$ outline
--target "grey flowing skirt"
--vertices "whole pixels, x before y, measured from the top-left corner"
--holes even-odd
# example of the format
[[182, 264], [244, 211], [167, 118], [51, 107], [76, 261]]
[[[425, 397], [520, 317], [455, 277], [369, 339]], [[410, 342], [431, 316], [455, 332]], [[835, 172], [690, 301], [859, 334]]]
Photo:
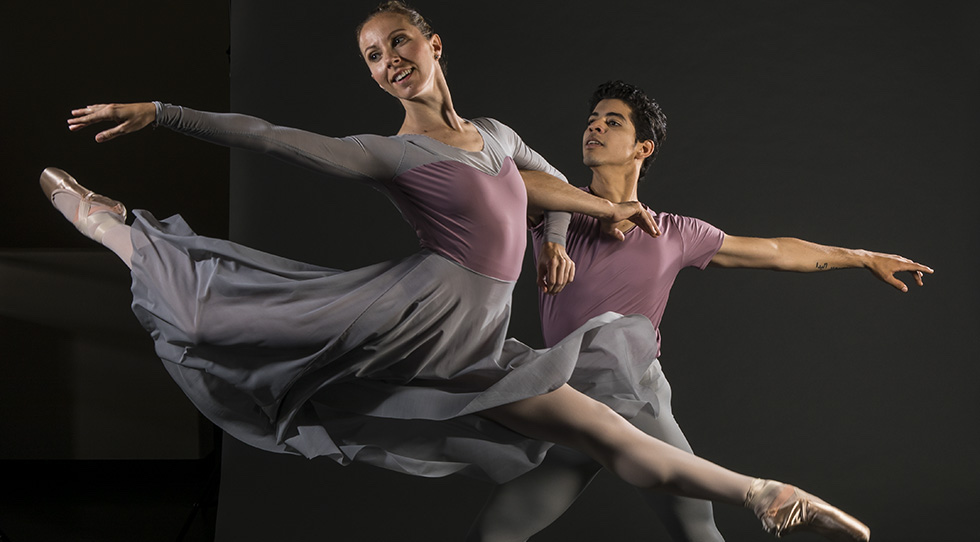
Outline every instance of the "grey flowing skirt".
[[551, 444], [529, 439], [478, 415], [482, 410], [546, 393], [568, 383], [630, 418], [645, 407], [657, 411], [655, 396], [646, 396], [656, 351], [654, 329], [647, 318], [608, 313], [592, 320], [551, 349], [536, 350], [506, 336], [513, 283], [482, 276], [430, 251], [351, 271], [340, 271], [296, 262], [225, 241], [195, 235], [179, 215], [160, 222], [144, 211], [134, 212], [133, 311], [154, 339], [156, 351], [173, 379], [203, 414], [233, 437], [260, 449], [309, 457], [326, 456], [344, 465], [353, 460], [419, 476], [442, 476], [457, 472], [497, 482], [507, 481], [535, 467]]

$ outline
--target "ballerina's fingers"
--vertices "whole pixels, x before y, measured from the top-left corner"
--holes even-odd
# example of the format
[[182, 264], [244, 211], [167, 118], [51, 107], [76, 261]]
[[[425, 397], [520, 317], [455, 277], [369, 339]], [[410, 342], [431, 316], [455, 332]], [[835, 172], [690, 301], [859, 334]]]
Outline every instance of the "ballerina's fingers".
[[95, 140], [100, 143], [105, 142], [130, 132], [138, 130], [140, 128], [132, 129], [131, 127], [132, 121], [126, 121], [110, 129], [100, 132], [95, 136]]
[[635, 223], [642, 228], [645, 232], [654, 237], [658, 237], [661, 233], [658, 226], [649, 213], [642, 211], [634, 220]]
[[627, 218], [639, 227], [650, 236], [654, 237], [658, 237], [661, 233], [658, 226], [650, 214], [639, 201], [631, 201], [622, 203], [632, 211], [632, 215]]
[[155, 106], [151, 103], [135, 103], [133, 104], [97, 104], [71, 111], [74, 117], [68, 120], [69, 129], [73, 131], [105, 121], [118, 123], [113, 127], [101, 132], [95, 136], [96, 142], [105, 142], [122, 135], [140, 130], [155, 120]]
[[106, 116], [105, 109], [108, 104], [97, 104], [87, 106], [83, 108], [75, 109], [71, 111], [73, 118], [69, 118], [67, 122], [70, 130], [74, 131], [102, 121], [112, 120]]

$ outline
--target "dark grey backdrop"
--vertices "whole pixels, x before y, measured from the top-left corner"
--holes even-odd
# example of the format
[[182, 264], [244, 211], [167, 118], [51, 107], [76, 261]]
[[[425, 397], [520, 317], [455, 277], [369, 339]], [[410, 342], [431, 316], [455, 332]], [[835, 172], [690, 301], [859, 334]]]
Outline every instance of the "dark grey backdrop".
[[[713, 270], [681, 274], [663, 326], [663, 365], [674, 386], [676, 415], [700, 454], [741, 471], [791, 480], [838, 503], [872, 525], [877, 540], [960, 540], [977, 536], [941, 518], [977, 503], [975, 363], [976, 288], [967, 274], [975, 268], [977, 147], [978, 48], [970, 24], [977, 11], [886, 2], [603, 2], [597, 7], [571, 7], [565, 2], [419, 3], [444, 40], [454, 101], [463, 116], [493, 116], [508, 124], [579, 185], [589, 180], [578, 150], [588, 95], [599, 82], [618, 77], [640, 85], [657, 98], [669, 116], [669, 137], [640, 194], [652, 207], [700, 217], [735, 235], [798, 236], [818, 242], [901, 253], [938, 269], [925, 288], [901, 295], [859, 270], [813, 275]], [[329, 533], [345, 540], [459, 539], [482, 499], [483, 485], [462, 479], [430, 481], [267, 456], [232, 445], [227, 448], [219, 532], [225, 541], [285, 531], [295, 538], [314, 540]], [[331, 135], [397, 132], [401, 107], [378, 89], [357, 57], [351, 30], [362, 17], [365, 5], [234, 3], [232, 7], [232, 109]], [[253, 154], [232, 152], [231, 234], [242, 240], [299, 258], [342, 268], [409, 253], [416, 246], [410, 230], [383, 197], [354, 183], [331, 182]], [[658, 532], [655, 522], [627, 487], [606, 478], [541, 540], [627, 539]], [[513, 336], [538, 342], [533, 280], [525, 273], [516, 297]], [[763, 540], [751, 515], [720, 506], [718, 523], [731, 540]]]
[[[508, 124], [579, 185], [589, 180], [578, 150], [588, 94], [599, 82], [618, 77], [640, 85], [659, 100], [671, 122], [667, 142], [640, 194], [652, 207], [702, 218], [735, 235], [791, 235], [819, 242], [900, 253], [936, 268], [926, 287], [901, 295], [859, 270], [810, 275], [711, 270], [681, 274], [665, 319], [663, 364], [675, 390], [674, 411], [699, 454], [743, 472], [789, 480], [824, 496], [870, 524], [877, 540], [977, 540], [967, 518], [979, 498], [976, 367], [977, 287], [970, 273], [978, 266], [976, 195], [980, 76], [976, 9], [951, 2], [923, 6], [909, 2], [604, 2], [598, 7], [506, 0], [492, 3], [416, 2], [444, 39], [456, 109], [464, 116], [493, 116]], [[58, 112], [39, 119], [26, 107], [10, 107], [13, 128], [3, 137], [12, 195], [44, 165], [62, 165], [86, 177], [113, 174], [113, 194], [163, 215], [180, 210], [202, 234], [224, 235], [223, 151], [157, 131], [98, 150], [62, 134], [63, 110], [93, 100], [161, 99], [207, 109], [226, 106], [220, 91], [228, 62], [194, 6], [124, 12], [99, 4], [55, 17], [61, 50], [49, 50], [41, 24], [3, 56], [12, 73], [31, 79], [27, 95]], [[488, 489], [464, 478], [421, 480], [370, 469], [265, 454], [226, 441], [218, 526], [218, 540], [455, 540], [461, 537]], [[373, 2], [231, 3], [231, 109], [326, 134], [394, 133], [402, 120], [400, 106], [377, 89], [358, 58], [351, 31]], [[261, 156], [232, 151], [229, 229], [233, 239], [278, 253], [343, 269], [409, 253], [416, 247], [411, 232], [385, 198], [359, 185], [325, 180]], [[607, 475], [539, 540], [602, 540], [665, 536], [630, 490]], [[4, 205], [4, 247], [76, 246], [75, 238], [51, 225], [23, 233], [10, 202]], [[512, 335], [539, 344], [533, 281], [527, 274], [518, 286]], [[718, 523], [730, 541], [765, 540], [750, 513], [718, 506]], [[114, 161], [134, 160], [145, 168], [147, 183], [120, 180]]]

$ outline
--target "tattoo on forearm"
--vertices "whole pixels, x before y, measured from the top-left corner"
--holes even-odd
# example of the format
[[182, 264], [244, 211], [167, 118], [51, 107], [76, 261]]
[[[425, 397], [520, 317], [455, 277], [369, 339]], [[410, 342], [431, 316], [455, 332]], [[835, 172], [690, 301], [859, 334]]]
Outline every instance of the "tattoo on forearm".
[[824, 262], [824, 263], [817, 262], [816, 265], [816, 269], [819, 270], [829, 270], [844, 269], [841, 267], [834, 267], [830, 266], [828, 262]]

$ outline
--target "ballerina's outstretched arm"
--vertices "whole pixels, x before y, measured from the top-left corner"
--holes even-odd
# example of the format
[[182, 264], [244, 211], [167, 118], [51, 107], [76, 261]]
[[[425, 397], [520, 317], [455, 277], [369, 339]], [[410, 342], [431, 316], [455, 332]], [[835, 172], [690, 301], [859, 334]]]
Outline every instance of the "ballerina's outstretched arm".
[[233, 113], [215, 113], [155, 102], [124, 104], [97, 104], [74, 110], [68, 122], [69, 129], [74, 131], [104, 123], [112, 123], [113, 127], [100, 131], [96, 136], [96, 142], [107, 142], [123, 135], [133, 133], [153, 124], [215, 144], [268, 154], [292, 164], [330, 175], [372, 182], [383, 181], [394, 177], [404, 145], [401, 141], [377, 135], [363, 135], [338, 138], [274, 124], [256, 117]]

